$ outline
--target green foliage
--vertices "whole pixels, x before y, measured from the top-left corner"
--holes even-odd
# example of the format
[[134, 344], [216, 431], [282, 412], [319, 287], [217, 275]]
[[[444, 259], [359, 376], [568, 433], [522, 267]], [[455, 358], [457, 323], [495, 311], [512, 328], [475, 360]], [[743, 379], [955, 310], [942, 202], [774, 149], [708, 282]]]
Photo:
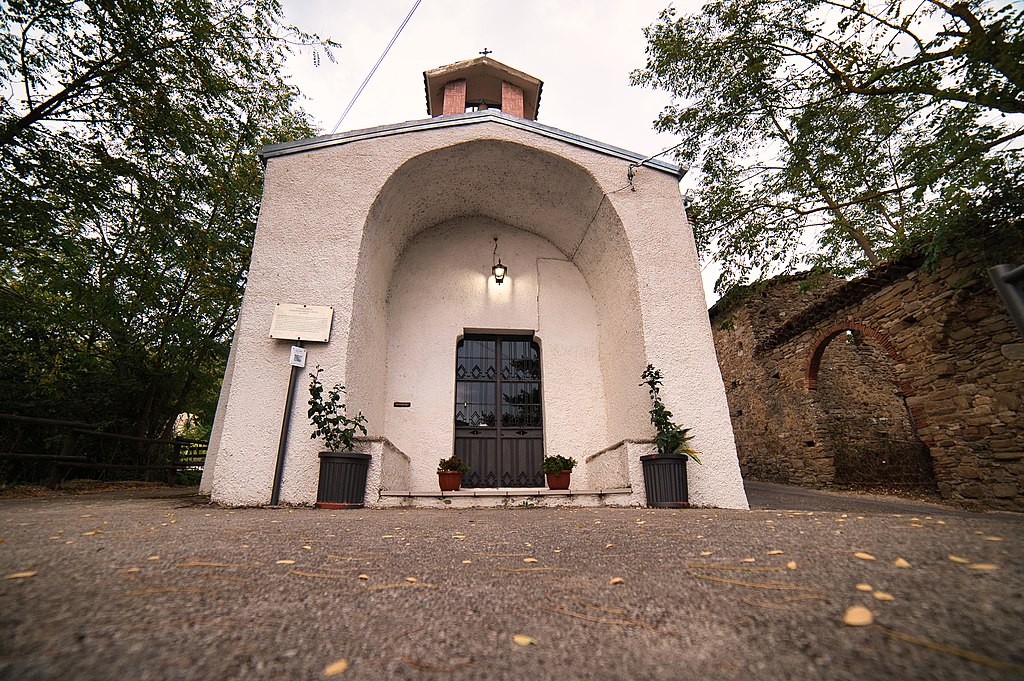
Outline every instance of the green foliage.
[[446, 459], [440, 459], [438, 466], [438, 471], [456, 471], [465, 474], [471, 469], [460, 457], [454, 455]]
[[198, 486], [201, 481], [203, 470], [189, 470], [181, 470], [176, 473], [175, 484], [182, 486]]
[[151, 2], [12, 2], [0, 4], [0, 66], [8, 83], [0, 103], [0, 338], [0, 411], [99, 422], [109, 430], [149, 436], [168, 436], [176, 415], [185, 410], [211, 422], [248, 265], [262, 186], [262, 171], [254, 154], [262, 145], [314, 134], [306, 116], [296, 105], [297, 93], [280, 75], [289, 44], [334, 45], [283, 26], [277, 0], [155, 0]]
[[698, 15], [679, 16], [670, 8], [648, 30], [647, 67], [633, 73], [633, 82], [671, 92], [675, 102], [660, 114], [655, 127], [681, 136], [680, 160], [699, 174], [693, 229], [701, 255], [713, 255], [724, 268], [716, 289], [812, 264], [849, 275], [929, 243], [948, 241], [939, 232], [950, 214], [1019, 184], [1021, 120], [1024, 104], [1024, 8], [976, 2], [906, 4], [888, 0], [845, 2], [841, 0], [719, 0], [706, 4]]
[[365, 427], [366, 419], [360, 411], [355, 418], [347, 418], [347, 406], [342, 401], [346, 391], [343, 385], [337, 384], [327, 392], [326, 399], [324, 395], [324, 386], [318, 378], [322, 370], [318, 365], [315, 373], [310, 373], [311, 381], [309, 387], [310, 396], [309, 407], [307, 414], [314, 429], [310, 439], [321, 437], [330, 451], [351, 451], [357, 431], [365, 436], [368, 432]]
[[563, 471], [572, 471], [578, 463], [574, 458], [557, 455], [555, 456], [545, 456], [542, 460], [541, 466], [544, 473], [559, 473]]
[[672, 421], [673, 415], [665, 406], [660, 397], [660, 390], [663, 382], [661, 372], [649, 363], [640, 377], [648, 387], [653, 406], [650, 408], [651, 422], [655, 427], [657, 432], [655, 443], [659, 454], [663, 455], [677, 453], [686, 454], [700, 465], [699, 453], [688, 446], [688, 442], [694, 437], [688, 433], [691, 429], [682, 427]]

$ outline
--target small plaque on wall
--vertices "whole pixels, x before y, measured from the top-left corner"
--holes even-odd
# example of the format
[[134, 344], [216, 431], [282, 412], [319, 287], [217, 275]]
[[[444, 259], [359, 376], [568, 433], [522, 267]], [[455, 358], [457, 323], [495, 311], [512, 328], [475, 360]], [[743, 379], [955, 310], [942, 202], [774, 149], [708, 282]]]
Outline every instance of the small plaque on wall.
[[276, 303], [270, 329], [270, 338], [277, 339], [322, 342], [329, 342], [333, 317], [333, 307], [312, 305], [281, 303]]

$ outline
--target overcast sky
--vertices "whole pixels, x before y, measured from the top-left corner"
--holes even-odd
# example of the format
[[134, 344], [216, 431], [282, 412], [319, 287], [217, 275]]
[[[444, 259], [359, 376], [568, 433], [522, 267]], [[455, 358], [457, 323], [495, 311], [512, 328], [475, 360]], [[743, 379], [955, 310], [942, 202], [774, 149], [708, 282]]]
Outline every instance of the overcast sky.
[[[654, 133], [652, 122], [669, 100], [666, 94], [628, 85], [630, 71], [645, 65], [644, 27], [654, 22], [671, 0], [424, 0], [341, 126], [338, 132], [427, 117], [422, 71], [477, 56], [484, 47], [494, 52], [489, 56], [544, 81], [538, 121], [648, 156], [672, 146], [678, 141], [673, 136]], [[305, 96], [304, 108], [313, 115], [323, 132], [328, 133], [412, 6], [414, 0], [382, 0], [358, 3], [352, 0], [284, 0], [285, 21], [304, 30], [331, 37], [343, 45], [334, 53], [336, 64], [323, 58], [317, 68], [309, 51], [295, 53], [289, 63], [292, 80]], [[681, 13], [698, 11], [699, 0], [677, 0], [673, 3]], [[707, 293], [713, 283], [710, 266], [704, 281]]]

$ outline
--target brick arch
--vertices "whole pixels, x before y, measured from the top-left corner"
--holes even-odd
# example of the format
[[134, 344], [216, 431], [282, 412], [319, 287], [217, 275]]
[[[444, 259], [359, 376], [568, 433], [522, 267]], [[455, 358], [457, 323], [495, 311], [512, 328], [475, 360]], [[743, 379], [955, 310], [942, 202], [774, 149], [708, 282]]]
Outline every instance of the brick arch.
[[[836, 336], [847, 331], [857, 331], [877, 342], [888, 354], [897, 365], [904, 362], [903, 357], [892, 342], [886, 335], [871, 327], [856, 321], [848, 320], [841, 324], [834, 325], [819, 333], [811, 343], [812, 352], [808, 355], [805, 365], [805, 385], [810, 392], [818, 389], [818, 374], [822, 358], [828, 345]], [[915, 429], [919, 431], [927, 425], [924, 414], [919, 407], [911, 407], [909, 410]], [[902, 378], [898, 378], [898, 386], [900, 391], [907, 399], [916, 393], [911, 384]], [[926, 444], [932, 445], [922, 437]]]
[[[836, 336], [847, 331], [857, 331], [879, 343], [896, 363], [902, 363], [904, 360], [889, 338], [880, 332], [859, 322], [847, 321], [845, 323], [832, 326], [819, 334], [811, 344], [812, 351], [808, 357], [805, 366], [805, 382], [808, 390], [816, 390], [821, 360], [828, 345]], [[904, 387], [901, 380], [901, 389]]]

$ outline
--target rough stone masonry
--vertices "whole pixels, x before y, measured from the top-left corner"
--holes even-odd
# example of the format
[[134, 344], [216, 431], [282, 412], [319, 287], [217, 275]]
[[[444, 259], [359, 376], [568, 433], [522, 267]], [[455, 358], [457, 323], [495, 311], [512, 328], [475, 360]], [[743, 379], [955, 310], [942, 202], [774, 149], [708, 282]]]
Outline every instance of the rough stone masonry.
[[911, 258], [885, 265], [852, 282], [811, 273], [780, 277], [719, 303], [711, 311], [716, 347], [723, 374], [743, 474], [754, 478], [812, 486], [846, 482], [934, 483], [943, 496], [973, 507], [1024, 511], [1024, 342], [990, 282], [981, 256], [965, 254], [944, 261], [932, 272], [920, 269], [920, 259]]

